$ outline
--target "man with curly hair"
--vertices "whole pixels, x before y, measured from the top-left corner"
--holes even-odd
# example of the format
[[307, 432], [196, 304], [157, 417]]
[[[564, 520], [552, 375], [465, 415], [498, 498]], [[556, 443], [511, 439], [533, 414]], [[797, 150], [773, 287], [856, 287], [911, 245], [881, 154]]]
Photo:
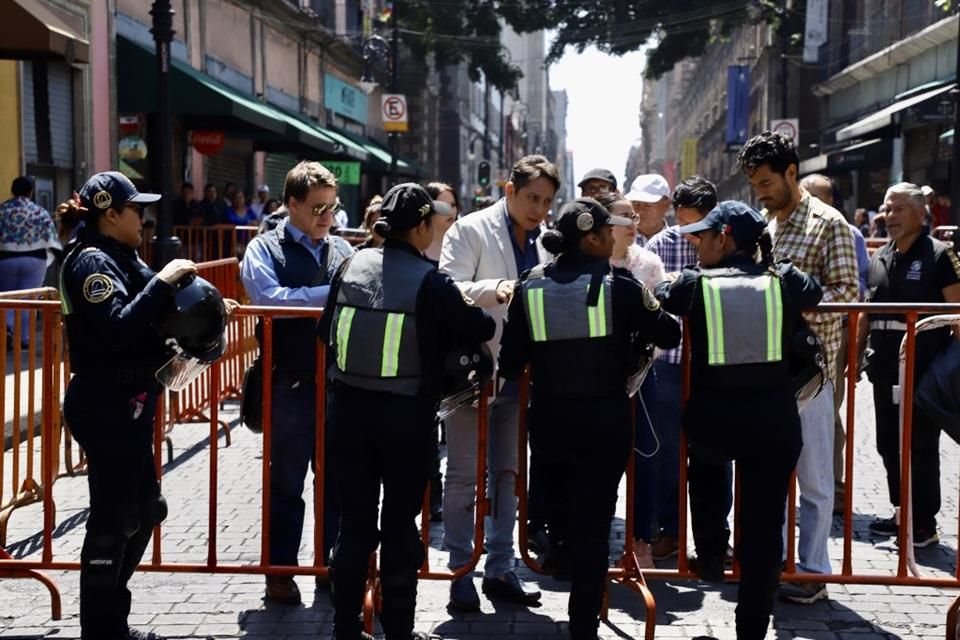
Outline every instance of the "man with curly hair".
[[[778, 133], [766, 131], [750, 139], [739, 153], [738, 161], [764, 211], [773, 240], [776, 259], [789, 259], [800, 270], [816, 279], [823, 288], [823, 302], [855, 302], [858, 297], [858, 279], [857, 260], [853, 236], [843, 216], [836, 210], [801, 189], [798, 180], [799, 157], [792, 140]], [[801, 410], [803, 447], [797, 465], [800, 499], [798, 567], [802, 572], [827, 574], [831, 571], [827, 548], [832, 519], [834, 492], [833, 465], [824, 462], [833, 460], [834, 436], [833, 385], [831, 381]], [[833, 377], [841, 339], [841, 318], [838, 314], [806, 314], [806, 320], [825, 346], [826, 375]], [[825, 583], [784, 584], [780, 591], [781, 599], [794, 603], [809, 604], [828, 596]]]

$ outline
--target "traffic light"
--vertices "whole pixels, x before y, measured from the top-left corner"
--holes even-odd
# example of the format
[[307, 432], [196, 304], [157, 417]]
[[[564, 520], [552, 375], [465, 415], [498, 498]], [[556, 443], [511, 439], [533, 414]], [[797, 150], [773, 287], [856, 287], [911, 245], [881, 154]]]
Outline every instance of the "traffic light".
[[479, 163], [477, 181], [481, 187], [486, 187], [490, 185], [491, 177], [491, 166], [490, 162], [484, 160]]

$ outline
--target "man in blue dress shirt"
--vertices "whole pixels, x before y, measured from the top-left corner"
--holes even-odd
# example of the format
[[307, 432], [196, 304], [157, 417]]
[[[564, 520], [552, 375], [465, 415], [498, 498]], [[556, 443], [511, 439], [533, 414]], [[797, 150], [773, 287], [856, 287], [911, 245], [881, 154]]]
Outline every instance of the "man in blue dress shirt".
[[[260, 233], [247, 247], [241, 267], [241, 278], [251, 302], [256, 305], [321, 307], [326, 306], [331, 276], [353, 250], [343, 238], [330, 235], [335, 213], [340, 207], [335, 175], [319, 163], [303, 161], [289, 171], [285, 181], [282, 207], [266, 219]], [[316, 321], [312, 318], [286, 318], [273, 322], [272, 423], [270, 537], [270, 565], [296, 565], [302, 533], [305, 506], [302, 496], [308, 463], [315, 469], [316, 393]], [[333, 501], [334, 493], [327, 466], [320, 462], [325, 475], [324, 518], [324, 561], [336, 539], [338, 514]], [[286, 604], [299, 604], [302, 598], [292, 577], [266, 576], [266, 597], [268, 601]], [[258, 324], [257, 338], [263, 344], [262, 327]]]

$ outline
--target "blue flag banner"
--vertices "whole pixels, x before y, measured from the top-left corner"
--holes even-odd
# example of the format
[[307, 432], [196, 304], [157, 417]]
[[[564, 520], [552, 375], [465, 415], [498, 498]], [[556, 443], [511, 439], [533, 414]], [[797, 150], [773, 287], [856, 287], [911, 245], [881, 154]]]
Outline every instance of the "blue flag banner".
[[726, 145], [731, 146], [739, 146], [745, 144], [748, 138], [750, 106], [750, 67], [746, 65], [733, 65], [728, 67], [727, 106], [726, 135]]

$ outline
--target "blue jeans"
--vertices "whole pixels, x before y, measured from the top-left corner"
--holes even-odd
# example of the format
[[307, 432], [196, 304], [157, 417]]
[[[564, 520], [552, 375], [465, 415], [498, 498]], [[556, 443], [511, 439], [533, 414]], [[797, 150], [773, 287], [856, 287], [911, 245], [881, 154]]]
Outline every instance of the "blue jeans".
[[[799, 507], [798, 570], [809, 573], [830, 574], [831, 570], [827, 544], [831, 528], [834, 492], [833, 455], [835, 419], [832, 384], [828, 380], [820, 393], [811, 399], [800, 414], [803, 446], [796, 467], [800, 492]], [[786, 543], [786, 523], [782, 537]], [[784, 557], [786, 554], [786, 544], [784, 544]]]
[[679, 451], [681, 428], [681, 365], [673, 364], [659, 360], [653, 365], [657, 380], [656, 403], [656, 423], [660, 440], [660, 451], [658, 455], [657, 476], [657, 523], [663, 534], [675, 537], [678, 535], [679, 515], [678, 505], [679, 495], [679, 470], [680, 464]]
[[[316, 398], [315, 385], [312, 375], [299, 379], [275, 373], [272, 391], [272, 424], [270, 534], [270, 565], [297, 566], [303, 527], [305, 504], [302, 497], [308, 464], [316, 473], [316, 464], [314, 458], [316, 426]], [[324, 564], [326, 564], [339, 527], [339, 511], [336, 506], [334, 479], [330, 465], [322, 464], [324, 476], [324, 529], [323, 542]], [[331, 450], [329, 429], [326, 435], [327, 451]]]
[[[46, 259], [32, 256], [12, 257], [0, 259], [0, 292], [37, 288], [42, 285], [46, 271]], [[21, 315], [21, 332], [20, 341], [25, 344], [29, 338], [29, 314], [25, 310]], [[14, 327], [14, 318], [15, 311], [7, 311], [6, 323], [8, 333], [12, 334]]]
[[[487, 554], [484, 571], [485, 577], [500, 577], [512, 570], [514, 561], [514, 530], [517, 514], [517, 500], [515, 492], [515, 480], [518, 463], [518, 399], [500, 396], [489, 405], [487, 495], [491, 502], [491, 515], [485, 520], [485, 530]], [[444, 525], [443, 544], [450, 553], [448, 567], [454, 569], [467, 565], [473, 555], [476, 493], [477, 437], [477, 409], [465, 406], [446, 419], [447, 435], [447, 464], [443, 503]]]
[[654, 524], [656, 520], [657, 499], [657, 468], [662, 452], [657, 446], [660, 438], [657, 417], [658, 380], [655, 371], [651, 370], [646, 377], [638, 395], [634, 397], [635, 428], [634, 445], [635, 470], [633, 488], [633, 516], [634, 537], [639, 540], [651, 541], [656, 533]]

